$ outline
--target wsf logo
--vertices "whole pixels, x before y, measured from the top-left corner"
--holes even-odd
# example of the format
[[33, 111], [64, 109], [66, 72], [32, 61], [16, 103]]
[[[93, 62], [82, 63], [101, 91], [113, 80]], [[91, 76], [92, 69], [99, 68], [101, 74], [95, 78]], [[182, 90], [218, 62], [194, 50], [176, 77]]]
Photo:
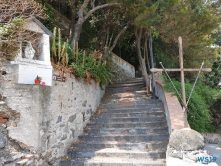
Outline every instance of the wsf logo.
[[203, 157], [198, 157], [198, 162], [203, 163], [216, 162], [217, 158], [213, 156], [205, 156]]

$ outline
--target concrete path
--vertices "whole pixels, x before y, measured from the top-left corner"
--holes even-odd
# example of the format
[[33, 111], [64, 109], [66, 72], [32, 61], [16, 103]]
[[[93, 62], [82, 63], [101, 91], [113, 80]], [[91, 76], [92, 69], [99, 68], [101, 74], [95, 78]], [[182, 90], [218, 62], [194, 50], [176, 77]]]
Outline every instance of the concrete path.
[[217, 162], [216, 162], [218, 166], [221, 166], [221, 147], [220, 149], [218, 144], [205, 144], [205, 145], [204, 149], [208, 150], [213, 156], [217, 158]]

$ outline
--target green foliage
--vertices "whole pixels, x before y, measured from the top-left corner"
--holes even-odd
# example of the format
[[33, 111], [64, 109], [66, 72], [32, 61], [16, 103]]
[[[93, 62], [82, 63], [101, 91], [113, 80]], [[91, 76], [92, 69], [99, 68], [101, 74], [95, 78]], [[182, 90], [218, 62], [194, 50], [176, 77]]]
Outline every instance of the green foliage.
[[70, 45], [68, 39], [66, 42], [62, 42], [61, 39], [61, 33], [59, 28], [58, 31], [58, 38], [57, 35], [57, 28], [54, 28], [53, 36], [54, 34], [54, 36], [51, 49], [52, 55], [52, 59], [53, 63], [59, 66], [69, 67], [68, 66], [69, 60], [68, 49], [70, 49]]
[[69, 42], [70, 41], [63, 42], [61, 39], [61, 33], [59, 28], [58, 31], [55, 27], [54, 30], [54, 36], [51, 48], [52, 61], [54, 65], [55, 69], [58, 69], [62, 76], [65, 73], [72, 73], [76, 76], [82, 78], [86, 78], [88, 83], [91, 83], [91, 78], [96, 79], [94, 80], [101, 84], [99, 85], [103, 85], [107, 83], [108, 83], [113, 75], [110, 72], [106, 64], [106, 63], [101, 64], [101, 59], [100, 52], [95, 51], [90, 55], [86, 55], [86, 51], [78, 51], [78, 48], [73, 47]]
[[[211, 102], [211, 96], [215, 95], [214, 94], [214, 91], [203, 83], [198, 83], [196, 86], [189, 103], [188, 108], [188, 121], [191, 128], [199, 132], [212, 132], [216, 131], [215, 127], [212, 124], [212, 117], [209, 108], [209, 104], [207, 104]], [[194, 85], [186, 82], [185, 84], [187, 100], [193, 86]], [[166, 79], [164, 79], [165, 83], [166, 83], [165, 88], [166, 90], [174, 92], [175, 91], [171, 83]], [[181, 87], [180, 82], [173, 79], [173, 82], [181, 95]]]
[[[89, 55], [86, 55], [85, 52], [80, 52], [77, 54], [79, 55], [74, 58], [75, 59], [72, 63], [71, 65], [73, 69], [73, 73], [78, 77], [85, 78], [87, 78], [87, 80], [90, 84], [90, 80], [92, 77], [96, 81], [100, 83], [100, 85], [103, 85], [109, 82], [113, 75], [111, 73], [108, 69], [106, 63], [101, 63], [100, 59], [98, 60], [93, 58]], [[76, 61], [76, 57], [78, 57], [77, 59]]]
[[205, 60], [207, 67], [211, 66], [214, 60], [217, 53], [216, 49], [209, 47], [213, 41], [210, 34], [217, 27], [220, 20], [220, 16], [216, 15], [217, 9], [212, 7], [212, 5], [208, 4], [200, 0], [192, 1], [191, 0], [185, 1], [180, 1], [163, 12], [166, 17], [162, 17], [161, 24], [162, 25], [158, 26], [162, 40], [169, 44], [173, 43], [177, 43], [178, 36], [183, 37], [183, 46], [185, 65], [187, 67], [199, 67], [203, 60]]
[[171, 45], [167, 44], [165, 46], [165, 44], [162, 40], [158, 39], [159, 40], [155, 40], [153, 44], [154, 60], [155, 64], [156, 62], [156, 67], [161, 68], [162, 68], [159, 62], [162, 62], [165, 68], [175, 68], [179, 66], [179, 58], [176, 54], [177, 51], [173, 52], [175, 50]]
[[10, 24], [4, 24], [0, 23], [0, 37], [1, 43], [0, 41], [1, 52], [5, 53], [4, 56], [5, 57], [0, 57], [0, 59], [9, 59], [13, 58], [17, 55], [16, 53], [19, 48], [19, 42], [22, 42], [17, 40], [21, 35], [21, 33], [19, 32], [23, 31], [24, 20], [23, 16], [21, 16], [19, 17], [13, 18]]
[[220, 80], [221, 78], [221, 59], [219, 58], [218, 57], [217, 61], [214, 62], [212, 68], [212, 72], [205, 75], [204, 80], [205, 84], [206, 84], [211, 87], [213, 88], [217, 88]]
[[215, 59], [217, 53], [216, 49], [209, 47], [213, 42], [213, 40], [211, 37], [211, 32], [216, 29], [220, 21], [219, 11], [211, 1], [194, 0], [171, 0], [167, 1], [163, 0], [151, 0], [147, 1], [139, 0], [133, 0], [129, 1], [125, 0], [123, 3], [126, 9], [127, 16], [130, 15], [130, 17], [125, 17], [131, 20], [136, 27], [143, 28], [143, 31], [148, 31], [151, 29], [154, 34], [153, 36], [156, 36], [162, 40], [162, 42], [156, 41], [153, 41], [153, 45], [158, 42], [165, 56], [164, 60], [167, 58], [174, 62], [171, 63], [173, 64], [177, 63], [172, 60], [177, 60], [178, 50], [178, 38], [180, 35], [183, 39], [183, 49], [184, 53], [185, 67], [199, 67], [203, 60], [204, 60], [208, 68], [210, 67]]
[[219, 26], [212, 34], [212, 36], [214, 40], [214, 44], [221, 45], [221, 25], [219, 25]]
[[221, 125], [217, 122], [221, 123], [221, 91], [221, 87], [218, 86], [219, 82], [221, 78], [221, 61], [219, 57], [216, 62], [215, 60], [214, 64], [213, 62], [212, 72], [209, 73], [205, 75], [202, 79], [205, 84], [210, 87], [214, 91], [214, 95], [211, 98], [212, 101], [209, 103], [208, 104], [210, 107], [210, 111], [212, 112], [214, 120], [215, 119], [216, 119], [216, 123], [214, 124], [218, 125], [216, 126]]
[[53, 31], [54, 25], [56, 23], [57, 19], [55, 9], [51, 6], [50, 6], [46, 0], [41, 0], [40, 2], [43, 6], [44, 4], [45, 9], [44, 7], [44, 12], [47, 16], [47, 18], [41, 19], [41, 21], [49, 30]]

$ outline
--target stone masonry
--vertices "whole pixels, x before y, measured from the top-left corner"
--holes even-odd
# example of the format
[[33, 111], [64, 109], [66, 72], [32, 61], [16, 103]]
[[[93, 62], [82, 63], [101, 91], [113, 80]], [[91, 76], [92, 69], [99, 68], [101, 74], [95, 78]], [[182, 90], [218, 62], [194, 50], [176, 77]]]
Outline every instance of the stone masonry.
[[[91, 116], [96, 110], [104, 93], [104, 91], [94, 82], [90, 85], [84, 80], [76, 78], [72, 75], [64, 82], [53, 81], [51, 87], [46, 86], [32, 85], [18, 84], [18, 65], [11, 65], [10, 62], [6, 62], [2, 64], [1, 63], [0, 74], [0, 115], [1, 119], [0, 124], [0, 165], [15, 163], [28, 161], [25, 157], [31, 154], [35, 161], [35, 165], [41, 165], [45, 166], [50, 165], [55, 165], [61, 157], [65, 155], [67, 149], [71, 144], [73, 142], [77, 140], [79, 135], [82, 133]], [[34, 163], [33, 158], [30, 165]]]

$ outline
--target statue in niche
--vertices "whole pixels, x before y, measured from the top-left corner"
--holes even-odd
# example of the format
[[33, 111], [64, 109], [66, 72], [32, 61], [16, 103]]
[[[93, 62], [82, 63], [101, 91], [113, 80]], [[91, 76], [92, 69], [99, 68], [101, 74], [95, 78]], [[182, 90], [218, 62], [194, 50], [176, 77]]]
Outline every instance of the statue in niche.
[[33, 59], [34, 56], [36, 51], [35, 50], [32, 46], [30, 41], [29, 41], [26, 46], [25, 49], [25, 58], [29, 59]]

